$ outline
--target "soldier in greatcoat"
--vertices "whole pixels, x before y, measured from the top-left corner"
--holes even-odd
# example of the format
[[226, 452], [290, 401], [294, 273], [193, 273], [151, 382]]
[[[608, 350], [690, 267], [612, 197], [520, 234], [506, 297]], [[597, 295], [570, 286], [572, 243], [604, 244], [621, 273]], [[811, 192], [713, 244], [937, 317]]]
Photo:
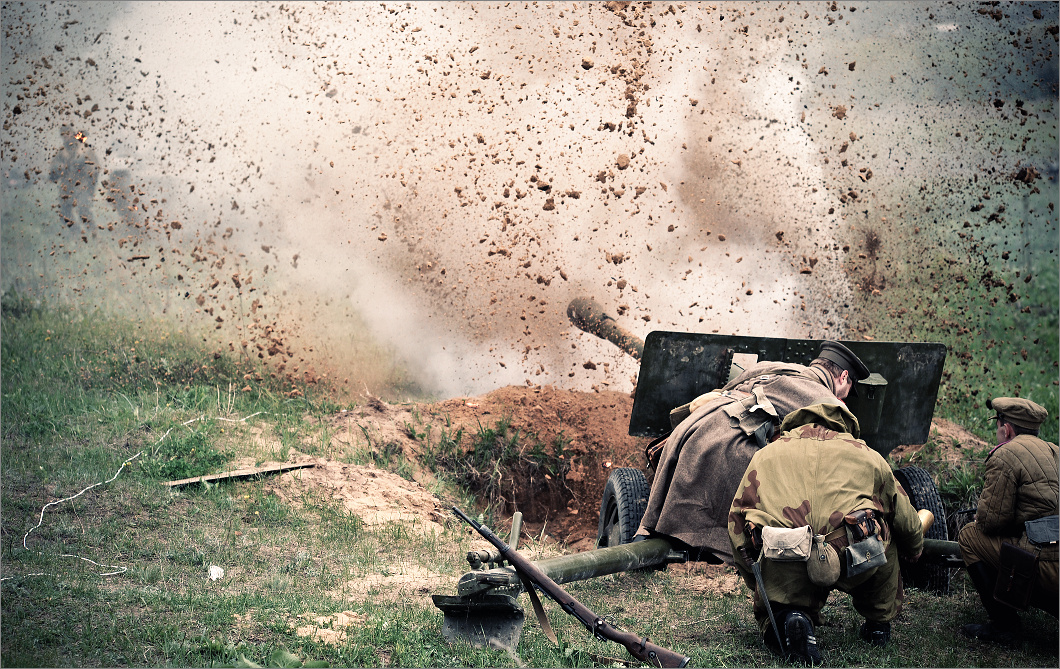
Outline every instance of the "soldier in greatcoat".
[[854, 353], [837, 341], [824, 341], [817, 358], [808, 365], [762, 361], [751, 366], [715, 393], [709, 393], [687, 418], [680, 422], [666, 440], [654, 476], [646, 510], [637, 533], [638, 537], [661, 535], [697, 554], [699, 559], [714, 563], [732, 562], [733, 556], [727, 530], [727, 517], [736, 486], [754, 453], [764, 445], [784, 416], [797, 409], [821, 402], [841, 403], [854, 389], [855, 382], [869, 377], [869, 369]]
[[[924, 549], [922, 523], [885, 459], [860, 439], [857, 418], [841, 403], [819, 403], [790, 413], [781, 424], [779, 437], [752, 457], [730, 507], [728, 533], [736, 558], [735, 565], [754, 594], [754, 614], [769, 648], [791, 659], [820, 665], [822, 659], [816, 645], [813, 625], [822, 623], [820, 613], [832, 588], [851, 594], [854, 609], [866, 619], [860, 630], [861, 639], [880, 647], [890, 640], [890, 622], [899, 612], [900, 580], [899, 555], [915, 561]], [[771, 536], [798, 537], [805, 547], [788, 540], [783, 551], [771, 550]], [[750, 562], [758, 562], [763, 587], [759, 587]], [[800, 528], [776, 535], [772, 528]], [[778, 629], [774, 630], [770, 622], [770, 611]]]
[[[988, 614], [988, 621], [963, 625], [963, 635], [993, 643], [1009, 644], [1018, 641], [1021, 626], [1018, 609], [1005, 593], [1006, 587], [1022, 589], [1025, 603], [1015, 602], [1022, 608], [1033, 606], [1058, 616], [1058, 505], [1060, 466], [1057, 445], [1038, 438], [1039, 428], [1049, 415], [1045, 408], [1028, 399], [1002, 397], [988, 400], [987, 407], [995, 412], [998, 445], [987, 455], [984, 487], [978, 501], [975, 521], [964, 527], [957, 538], [967, 571]], [[1006, 574], [1002, 584], [1002, 602], [996, 596], [1000, 573]], [[1013, 556], [1011, 568], [1005, 569], [1008, 556]], [[1017, 567], [1021, 555], [1026, 569]]]

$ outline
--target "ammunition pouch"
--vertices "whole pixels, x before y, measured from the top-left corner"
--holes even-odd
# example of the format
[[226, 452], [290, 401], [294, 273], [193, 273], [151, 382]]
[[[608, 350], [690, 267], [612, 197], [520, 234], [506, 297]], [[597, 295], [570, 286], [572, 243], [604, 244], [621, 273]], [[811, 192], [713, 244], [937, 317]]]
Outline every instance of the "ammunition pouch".
[[1023, 611], [1029, 607], [1033, 587], [1036, 581], [1038, 570], [1037, 565], [1038, 559], [1035, 554], [1024, 550], [1012, 544], [1002, 543], [999, 559], [999, 571], [993, 595], [995, 600], [1010, 607]]
[[806, 562], [810, 556], [813, 534], [809, 525], [801, 527], [793, 528], [763, 527], [761, 532], [762, 542], [762, 554], [765, 558], [776, 561], [789, 561]]
[[848, 545], [846, 551], [846, 574], [847, 578], [856, 576], [876, 567], [886, 564], [885, 546], [879, 535], [879, 523], [876, 512], [870, 509], [856, 511], [848, 514], [844, 518], [844, 526], [846, 530]]
[[744, 398], [726, 405], [721, 409], [729, 416], [731, 425], [742, 430], [746, 435], [755, 437], [760, 449], [768, 443], [781, 419], [762, 388], [755, 386], [750, 395]]
[[1056, 515], [1049, 516], [1025, 522], [1025, 529], [1028, 540], [1035, 546], [1041, 548], [1051, 545], [1057, 544], [1060, 539], [1060, 516]]
[[844, 522], [847, 530], [848, 539], [851, 545], [864, 540], [869, 537], [877, 535], [879, 531], [879, 526], [876, 512], [871, 509], [864, 509], [846, 514], [844, 518]]

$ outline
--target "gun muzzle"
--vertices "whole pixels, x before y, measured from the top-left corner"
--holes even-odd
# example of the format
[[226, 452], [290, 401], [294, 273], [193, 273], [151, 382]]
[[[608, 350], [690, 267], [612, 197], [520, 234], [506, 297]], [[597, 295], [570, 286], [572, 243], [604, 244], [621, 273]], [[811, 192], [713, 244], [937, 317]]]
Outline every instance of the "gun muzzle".
[[494, 563], [500, 561], [500, 556], [496, 551], [482, 550], [476, 550], [467, 552], [467, 560], [472, 569], [477, 569], [486, 564]]
[[567, 314], [572, 323], [580, 329], [610, 342], [638, 360], [642, 357], [644, 343], [642, 339], [628, 332], [618, 325], [613, 317], [605, 313], [603, 307], [591, 298], [581, 297], [572, 300], [568, 305]]

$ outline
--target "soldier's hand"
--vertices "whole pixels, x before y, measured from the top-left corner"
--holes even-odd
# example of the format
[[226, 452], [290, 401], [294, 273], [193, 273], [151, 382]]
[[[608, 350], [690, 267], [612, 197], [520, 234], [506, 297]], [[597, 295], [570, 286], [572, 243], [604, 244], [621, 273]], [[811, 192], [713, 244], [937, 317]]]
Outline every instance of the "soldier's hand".
[[915, 555], [909, 556], [899, 556], [904, 560], [909, 563], [916, 563], [919, 559], [922, 554], [922, 550]]

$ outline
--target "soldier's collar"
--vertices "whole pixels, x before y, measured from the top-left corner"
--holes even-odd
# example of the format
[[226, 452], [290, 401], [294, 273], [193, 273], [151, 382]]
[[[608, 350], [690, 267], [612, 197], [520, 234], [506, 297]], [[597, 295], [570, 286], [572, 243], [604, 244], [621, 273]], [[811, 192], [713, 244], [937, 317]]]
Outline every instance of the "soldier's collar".
[[833, 378], [827, 371], [820, 367], [816, 366], [811, 366], [807, 369], [814, 374], [827, 389], [834, 395], [836, 391]]

